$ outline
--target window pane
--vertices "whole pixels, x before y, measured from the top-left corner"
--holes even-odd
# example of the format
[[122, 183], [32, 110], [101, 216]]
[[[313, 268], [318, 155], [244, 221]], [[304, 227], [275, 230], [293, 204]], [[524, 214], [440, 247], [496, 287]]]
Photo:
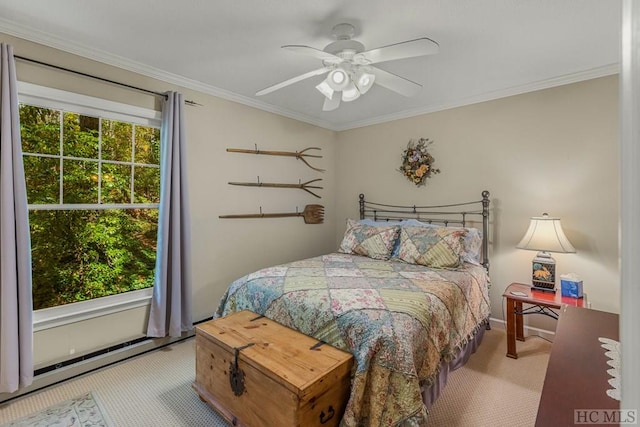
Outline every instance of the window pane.
[[102, 159], [109, 160], [114, 160], [132, 162], [132, 137], [133, 127], [131, 124], [117, 121], [103, 119], [102, 124]]
[[130, 186], [131, 182], [131, 166], [115, 164], [102, 164], [102, 189], [101, 191], [102, 203], [131, 203], [131, 190]]
[[136, 126], [135, 163], [154, 164], [160, 164], [160, 129], [140, 126]]
[[98, 203], [98, 162], [92, 161], [64, 160], [63, 167], [63, 203]]
[[134, 169], [134, 203], [159, 203], [160, 197], [160, 169], [156, 167], [144, 167], [136, 166]]
[[35, 310], [149, 287], [153, 285], [154, 276], [158, 210], [154, 209], [142, 210], [118, 210], [30, 211], [33, 277], [33, 304]]
[[21, 104], [19, 108], [20, 114], [20, 121], [22, 144], [22, 149], [24, 153], [59, 154], [60, 148], [60, 111]]
[[99, 132], [99, 118], [81, 115], [80, 114], [65, 112], [63, 118], [64, 118], [63, 141], [63, 155], [68, 156], [87, 158], [98, 158]]
[[[132, 169], [136, 174], [135, 203], [157, 203], [159, 199], [159, 181], [160, 133], [159, 129], [70, 112], [25, 105], [20, 105], [21, 132], [24, 154], [23, 159], [29, 204], [128, 204], [132, 202]], [[31, 210], [30, 217], [33, 269], [33, 288], [34, 310], [116, 294], [152, 286], [155, 268], [158, 210], [150, 209], [62, 210], [59, 206], [52, 210]], [[136, 159], [138, 163], [159, 165], [155, 167], [132, 165]], [[62, 200], [59, 192], [62, 180]]]
[[60, 202], [59, 195], [59, 159], [53, 158], [47, 158], [32, 156], [24, 156], [23, 161], [25, 173], [25, 178], [27, 190], [27, 200], [29, 204], [56, 204]]

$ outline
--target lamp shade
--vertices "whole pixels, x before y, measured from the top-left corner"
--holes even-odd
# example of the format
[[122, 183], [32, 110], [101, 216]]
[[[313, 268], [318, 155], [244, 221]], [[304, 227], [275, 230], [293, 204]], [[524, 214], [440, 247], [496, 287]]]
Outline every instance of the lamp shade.
[[331, 87], [327, 82], [328, 81], [324, 80], [321, 83], [316, 86], [316, 89], [322, 93], [327, 98], [330, 100], [332, 99], [334, 92], [334, 91]]
[[346, 71], [341, 68], [337, 68], [331, 71], [325, 80], [330, 87], [335, 91], [341, 91], [347, 87], [350, 82], [350, 79]]
[[362, 70], [358, 70], [356, 74], [355, 80], [355, 84], [361, 94], [365, 94], [373, 85], [375, 80], [375, 75], [371, 73]]
[[525, 235], [518, 244], [516, 248], [546, 252], [569, 253], [573, 253], [577, 252], [564, 233], [561, 225], [560, 218], [549, 217], [546, 213], [539, 217], [532, 217], [530, 223], [529, 227]]
[[342, 92], [342, 101], [347, 102], [353, 101], [359, 98], [360, 94], [360, 93], [356, 86], [353, 82], [350, 82], [347, 86]]

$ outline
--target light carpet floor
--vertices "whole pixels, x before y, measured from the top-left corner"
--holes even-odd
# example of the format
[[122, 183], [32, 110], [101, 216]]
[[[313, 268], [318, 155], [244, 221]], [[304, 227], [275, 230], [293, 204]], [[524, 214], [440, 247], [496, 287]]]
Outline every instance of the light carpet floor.
[[430, 412], [429, 424], [435, 426], [483, 426], [525, 427], [534, 425], [552, 343], [538, 337], [527, 337], [525, 342], [517, 342], [518, 359], [506, 358], [506, 332], [500, 329], [492, 329], [486, 333], [482, 344], [466, 365], [450, 374], [445, 388]]
[[[98, 392], [105, 409], [115, 426], [130, 427], [229, 427], [209, 406], [202, 402], [191, 387], [195, 373], [195, 343], [193, 338], [184, 341], [77, 378], [1, 405], [0, 410], [0, 424], [5, 423], [91, 391]], [[508, 427], [534, 425], [551, 344], [539, 338], [527, 338], [526, 343], [518, 342], [519, 359], [506, 358], [506, 338], [504, 330], [494, 328], [485, 334], [484, 342], [466, 365], [449, 376], [448, 384], [430, 412], [429, 425], [433, 426]]]

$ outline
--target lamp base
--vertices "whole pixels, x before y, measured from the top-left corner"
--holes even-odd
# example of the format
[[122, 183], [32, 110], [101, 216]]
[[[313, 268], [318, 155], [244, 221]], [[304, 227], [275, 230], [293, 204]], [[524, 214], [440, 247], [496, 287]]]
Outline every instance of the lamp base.
[[533, 290], [547, 292], [551, 293], [555, 293], [556, 292], [555, 285], [551, 285], [551, 287], [546, 287], [549, 285], [542, 285], [534, 283], [531, 289]]
[[548, 252], [539, 252], [532, 262], [532, 279], [533, 289], [548, 292], [555, 292], [555, 279], [556, 263], [555, 261]]

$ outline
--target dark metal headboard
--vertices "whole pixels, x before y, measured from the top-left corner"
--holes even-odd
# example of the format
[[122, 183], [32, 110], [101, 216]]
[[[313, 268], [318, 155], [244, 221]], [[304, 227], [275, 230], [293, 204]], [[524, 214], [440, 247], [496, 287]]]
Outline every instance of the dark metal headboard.
[[407, 206], [388, 205], [366, 201], [364, 194], [359, 194], [360, 219], [370, 218], [377, 221], [396, 221], [410, 219], [416, 219], [423, 222], [455, 226], [466, 227], [468, 222], [478, 222], [480, 217], [482, 218], [482, 264], [488, 271], [489, 267], [488, 247], [489, 237], [489, 191], [484, 190], [482, 194], [482, 200], [442, 205], [420, 206], [415, 205]]

